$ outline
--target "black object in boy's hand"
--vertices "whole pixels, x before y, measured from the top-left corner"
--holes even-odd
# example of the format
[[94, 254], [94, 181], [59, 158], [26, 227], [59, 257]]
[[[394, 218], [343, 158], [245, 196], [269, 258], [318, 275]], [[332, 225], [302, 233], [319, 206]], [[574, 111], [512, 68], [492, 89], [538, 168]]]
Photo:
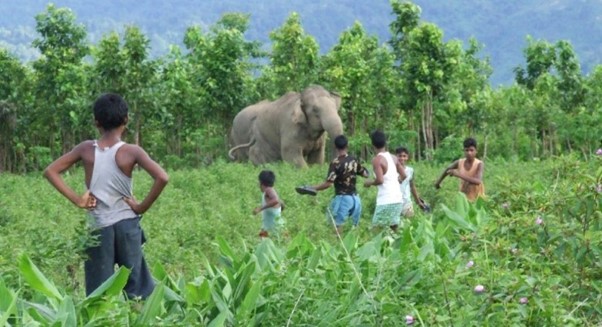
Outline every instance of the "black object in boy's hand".
[[432, 209], [431, 208], [423, 199], [420, 199], [420, 206], [424, 213], [430, 213]]
[[295, 188], [296, 192], [303, 195], [308, 195], [315, 196], [317, 195], [317, 191], [311, 187], [309, 186], [300, 186]]

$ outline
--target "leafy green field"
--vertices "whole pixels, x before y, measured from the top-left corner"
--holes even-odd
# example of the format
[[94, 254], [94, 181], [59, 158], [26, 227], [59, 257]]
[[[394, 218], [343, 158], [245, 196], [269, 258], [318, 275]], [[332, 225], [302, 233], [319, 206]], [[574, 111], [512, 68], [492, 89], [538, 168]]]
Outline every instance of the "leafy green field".
[[[125, 302], [119, 291], [128, 273], [123, 269], [97, 293], [86, 299], [83, 284], [83, 249], [87, 241], [83, 212], [75, 208], [39, 175], [0, 175], [0, 325], [100, 325], [319, 326], [398, 326], [406, 323], [406, 315], [414, 317], [414, 325], [435, 326], [520, 326], [596, 326], [602, 323], [602, 212], [602, 157], [585, 162], [569, 156], [539, 162], [487, 162], [485, 176], [488, 200], [470, 206], [457, 193], [457, 180], [446, 180], [437, 193], [431, 185], [443, 167], [415, 164], [418, 190], [434, 209], [431, 215], [418, 214], [396, 235], [375, 232], [369, 228], [376, 190], [359, 188], [364, 207], [360, 228], [346, 231], [343, 241], [337, 238], [327, 224], [324, 211], [332, 195], [332, 189], [313, 197], [296, 195], [294, 186], [322, 181], [327, 166], [317, 166], [300, 171], [284, 164], [266, 166], [276, 172], [276, 189], [287, 205], [283, 213], [289, 233], [288, 239], [259, 241], [260, 219], [251, 212], [261, 199], [256, 176], [262, 168], [247, 165], [218, 162], [204, 169], [170, 171], [170, 184], [142, 221], [148, 239], [144, 252], [160, 284], [146, 303]], [[135, 194], [141, 198], [151, 185], [143, 171], [135, 174]], [[70, 185], [83, 191], [82, 170], [71, 171], [66, 177]], [[484, 286], [484, 292], [475, 292], [476, 285]]]

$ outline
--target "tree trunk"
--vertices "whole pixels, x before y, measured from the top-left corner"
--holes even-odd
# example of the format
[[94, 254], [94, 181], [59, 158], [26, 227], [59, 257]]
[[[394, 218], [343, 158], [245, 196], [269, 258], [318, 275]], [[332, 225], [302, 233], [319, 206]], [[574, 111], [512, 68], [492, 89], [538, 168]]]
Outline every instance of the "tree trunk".
[[432, 160], [432, 155], [434, 150], [433, 133], [433, 128], [432, 124], [433, 120], [433, 116], [432, 95], [429, 90], [429, 93], [427, 93], [426, 100], [422, 107], [423, 117], [422, 116], [423, 130], [423, 135], [425, 143], [426, 157], [427, 160]]

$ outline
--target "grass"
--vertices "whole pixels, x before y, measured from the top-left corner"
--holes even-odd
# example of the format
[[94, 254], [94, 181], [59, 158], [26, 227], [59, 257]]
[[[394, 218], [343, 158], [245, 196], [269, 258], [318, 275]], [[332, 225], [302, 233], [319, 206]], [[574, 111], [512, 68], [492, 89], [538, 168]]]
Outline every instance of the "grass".
[[[202, 169], [170, 171], [170, 184], [141, 222], [148, 238], [144, 254], [156, 273], [161, 271], [173, 281], [166, 284], [187, 300], [177, 313], [166, 302], [162, 302], [161, 319], [175, 323], [190, 321], [203, 325], [213, 321], [276, 325], [314, 325], [329, 321], [334, 325], [370, 325], [395, 326], [407, 314], [414, 315], [420, 325], [476, 325], [500, 322], [537, 325], [575, 324], [594, 325], [601, 298], [597, 279], [602, 245], [599, 237], [601, 228], [600, 196], [594, 188], [601, 183], [602, 171], [598, 161], [582, 162], [570, 156], [542, 162], [520, 162], [486, 161], [485, 180], [488, 200], [472, 207], [457, 198], [457, 179], [446, 180], [438, 192], [431, 186], [445, 165], [414, 164], [416, 184], [421, 195], [435, 210], [430, 216], [419, 212], [398, 235], [379, 234], [369, 228], [377, 189], [357, 187], [364, 206], [359, 229], [351, 231], [348, 225], [344, 239], [338, 239], [327, 222], [325, 210], [333, 194], [332, 188], [313, 197], [296, 195], [294, 186], [319, 183], [326, 175], [327, 165], [300, 170], [285, 164], [258, 166], [220, 162]], [[24, 285], [17, 263], [22, 254], [26, 254], [60, 290], [78, 299], [84, 299], [82, 251], [86, 243], [85, 213], [71, 205], [38, 174], [21, 176], [4, 174], [0, 176], [0, 271], [4, 282], [10, 289], [19, 289], [23, 298], [37, 299], [36, 293]], [[287, 206], [283, 212], [290, 238], [276, 242], [274, 249], [257, 238], [262, 219], [251, 212], [261, 199], [257, 176], [261, 169], [272, 169], [277, 176], [275, 188]], [[242, 292], [259, 303], [252, 309], [229, 297], [227, 290], [234, 285], [247, 285]], [[152, 180], [142, 171], [135, 171], [134, 194], [141, 199], [148, 190]], [[65, 175], [66, 182], [79, 191], [84, 192], [82, 169], [76, 169]], [[190, 292], [197, 287], [216, 288], [212, 300], [192, 296]], [[486, 286], [485, 296], [475, 296], [472, 290], [477, 283]], [[518, 305], [519, 297], [529, 297], [529, 305]], [[258, 323], [260, 317], [269, 317], [272, 323]], [[543, 225], [534, 224], [536, 217], [543, 217]], [[124, 316], [137, 316], [136, 311], [125, 311]], [[469, 260], [476, 262], [474, 268], [465, 268]], [[227, 304], [217, 305], [221, 296]]]

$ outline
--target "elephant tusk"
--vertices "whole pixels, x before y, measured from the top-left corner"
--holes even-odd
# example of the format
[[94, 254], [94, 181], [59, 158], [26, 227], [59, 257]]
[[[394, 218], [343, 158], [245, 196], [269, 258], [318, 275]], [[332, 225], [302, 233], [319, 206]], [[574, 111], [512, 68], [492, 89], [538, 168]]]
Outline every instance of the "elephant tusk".
[[241, 148], [249, 147], [253, 145], [255, 143], [255, 139], [253, 137], [250, 142], [236, 146], [229, 150], [228, 155], [232, 161], [233, 160], [237, 159], [233, 156], [233, 152]]

